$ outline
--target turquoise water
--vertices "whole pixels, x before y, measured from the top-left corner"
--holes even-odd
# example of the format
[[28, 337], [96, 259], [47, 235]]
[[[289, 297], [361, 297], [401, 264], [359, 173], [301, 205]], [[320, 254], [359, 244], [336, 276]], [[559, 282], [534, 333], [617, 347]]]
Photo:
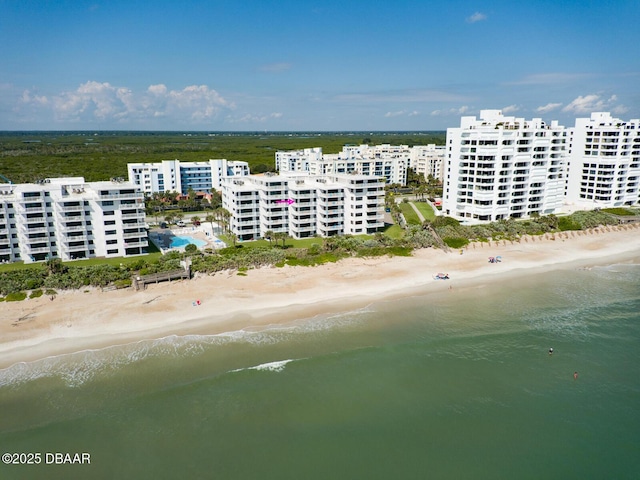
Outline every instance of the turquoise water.
[[171, 242], [170, 247], [175, 248], [184, 247], [189, 244], [193, 244], [197, 246], [197, 247], [201, 247], [205, 246], [208, 242], [189, 236], [173, 236]]
[[640, 265], [616, 265], [611, 267], [557, 272], [503, 285], [489, 284], [476, 288], [377, 303], [356, 311], [304, 319], [287, 326], [210, 336], [170, 337], [15, 366], [0, 373], [0, 452], [89, 452], [91, 465], [0, 465], [0, 479], [81, 478], [188, 479], [441, 479], [640, 478]]

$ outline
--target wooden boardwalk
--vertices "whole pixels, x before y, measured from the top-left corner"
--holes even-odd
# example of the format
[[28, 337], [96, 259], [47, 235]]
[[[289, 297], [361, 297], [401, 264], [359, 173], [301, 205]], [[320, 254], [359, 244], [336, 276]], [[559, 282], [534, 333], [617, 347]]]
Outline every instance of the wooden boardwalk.
[[185, 270], [184, 268], [169, 271], [134, 277], [132, 281], [132, 285], [135, 290], [145, 289], [147, 284], [157, 283], [165, 281], [169, 281], [179, 279], [191, 279], [191, 274], [190, 269], [188, 266]]

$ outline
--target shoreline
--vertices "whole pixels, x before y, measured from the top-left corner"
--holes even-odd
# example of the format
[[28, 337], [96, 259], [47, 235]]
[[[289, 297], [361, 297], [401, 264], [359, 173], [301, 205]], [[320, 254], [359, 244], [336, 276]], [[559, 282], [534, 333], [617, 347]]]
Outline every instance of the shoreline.
[[[67, 354], [164, 338], [174, 335], [214, 335], [254, 328], [286, 325], [297, 320], [364, 307], [374, 302], [431, 293], [464, 294], [465, 289], [480, 287], [489, 282], [496, 284], [547, 271], [603, 265], [640, 262], [640, 224], [524, 238], [519, 242], [500, 241], [489, 244], [472, 243], [462, 253], [430, 249], [415, 250], [412, 257], [348, 258], [335, 263], [311, 267], [267, 267], [248, 271], [246, 277], [225, 271], [211, 276], [198, 275], [193, 279], [149, 285], [143, 292], [130, 289], [106, 292], [95, 290], [62, 292], [52, 301], [45, 297], [17, 302], [3, 302], [0, 314], [0, 370], [16, 364]], [[449, 273], [450, 280], [434, 280], [433, 275], [440, 272]], [[490, 264], [487, 257], [502, 255], [502, 262]]]

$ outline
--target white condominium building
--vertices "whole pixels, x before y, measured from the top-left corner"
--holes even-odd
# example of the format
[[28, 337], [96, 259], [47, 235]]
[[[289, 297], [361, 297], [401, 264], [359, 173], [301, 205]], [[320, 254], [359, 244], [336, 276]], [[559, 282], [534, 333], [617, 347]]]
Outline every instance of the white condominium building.
[[407, 170], [410, 159], [410, 148], [406, 146], [393, 146], [385, 144], [374, 146], [364, 145], [354, 146], [348, 145], [343, 147], [342, 151], [336, 154], [323, 154], [321, 147], [291, 151], [282, 151], [276, 152], [276, 169], [282, 174], [295, 173], [309, 173], [313, 176], [320, 176], [338, 174], [353, 174], [382, 176], [386, 178], [386, 182], [406, 185]]
[[263, 238], [268, 231], [285, 233], [295, 239], [316, 236], [326, 237], [344, 234], [372, 234], [384, 227], [384, 182], [379, 177], [368, 175], [329, 175], [316, 177], [307, 175], [272, 175], [266, 174], [224, 179], [222, 188], [223, 206], [232, 214], [230, 229], [242, 240]]
[[571, 138], [569, 151], [566, 202], [575, 208], [582, 208], [636, 206], [640, 205], [640, 119], [625, 121], [613, 117], [607, 112], [591, 113], [591, 118], [576, 118], [575, 126], [571, 131]]
[[413, 169], [418, 175], [422, 175], [426, 179], [431, 176], [441, 181], [443, 180], [443, 171], [446, 147], [433, 144], [411, 147], [409, 167]]
[[141, 188], [144, 193], [149, 194], [157, 192], [177, 192], [185, 196], [191, 188], [197, 192], [210, 192], [212, 188], [220, 190], [222, 178], [237, 176], [244, 176], [249, 175], [249, 167], [247, 162], [237, 161], [229, 161], [225, 159], [213, 159], [203, 162], [183, 162], [179, 160], [166, 160], [159, 163], [128, 163], [128, 173], [129, 181]]
[[562, 208], [565, 184], [564, 175], [566, 148], [566, 130], [555, 121], [548, 125], [540, 119], [525, 120], [521, 118], [505, 117], [500, 110], [482, 110], [479, 120], [472, 116], [462, 117], [460, 127], [447, 129], [446, 152], [447, 157], [444, 175], [443, 213], [461, 221], [472, 222], [494, 221], [510, 217], [525, 218], [535, 214], [547, 215], [558, 211]]
[[323, 156], [321, 147], [316, 147], [307, 149], [284, 151], [277, 151], [275, 155], [275, 169], [280, 172], [285, 173], [304, 173], [309, 172], [309, 162], [311, 161], [316, 162], [321, 161]]
[[119, 257], [146, 253], [148, 244], [145, 219], [143, 194], [138, 187], [123, 181], [96, 182], [86, 183], [82, 177], [69, 178], [52, 178], [33, 184], [0, 184], [0, 261], [12, 262], [21, 260], [27, 263], [54, 258], [66, 260], [95, 257]]

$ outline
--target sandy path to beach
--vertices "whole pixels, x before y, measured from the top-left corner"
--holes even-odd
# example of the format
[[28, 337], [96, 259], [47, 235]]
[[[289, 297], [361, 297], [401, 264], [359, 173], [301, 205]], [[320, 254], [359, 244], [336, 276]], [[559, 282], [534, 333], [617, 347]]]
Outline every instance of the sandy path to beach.
[[[389, 297], [414, 294], [421, 291], [441, 291], [446, 295], [451, 287], [458, 294], [467, 287], [493, 281], [508, 281], [520, 275], [559, 268], [575, 268], [617, 262], [640, 262], [640, 225], [621, 227], [608, 227], [586, 232], [573, 232], [537, 237], [525, 237], [519, 242], [504, 241], [469, 245], [461, 255], [458, 250], [447, 253], [436, 249], [420, 249], [411, 257], [351, 259], [316, 267], [263, 268], [249, 271], [246, 276], [225, 272], [210, 276], [199, 276], [189, 281], [177, 281], [151, 285], [142, 291], [125, 290], [106, 292], [96, 290], [61, 292], [54, 300], [44, 297], [17, 302], [0, 302], [0, 369], [20, 361], [29, 361], [54, 355], [176, 334], [212, 334], [244, 329], [254, 326], [288, 322], [326, 312], [343, 311]], [[448, 273], [451, 280], [433, 280], [433, 274]], [[490, 264], [487, 257], [502, 256], [502, 262]]]

